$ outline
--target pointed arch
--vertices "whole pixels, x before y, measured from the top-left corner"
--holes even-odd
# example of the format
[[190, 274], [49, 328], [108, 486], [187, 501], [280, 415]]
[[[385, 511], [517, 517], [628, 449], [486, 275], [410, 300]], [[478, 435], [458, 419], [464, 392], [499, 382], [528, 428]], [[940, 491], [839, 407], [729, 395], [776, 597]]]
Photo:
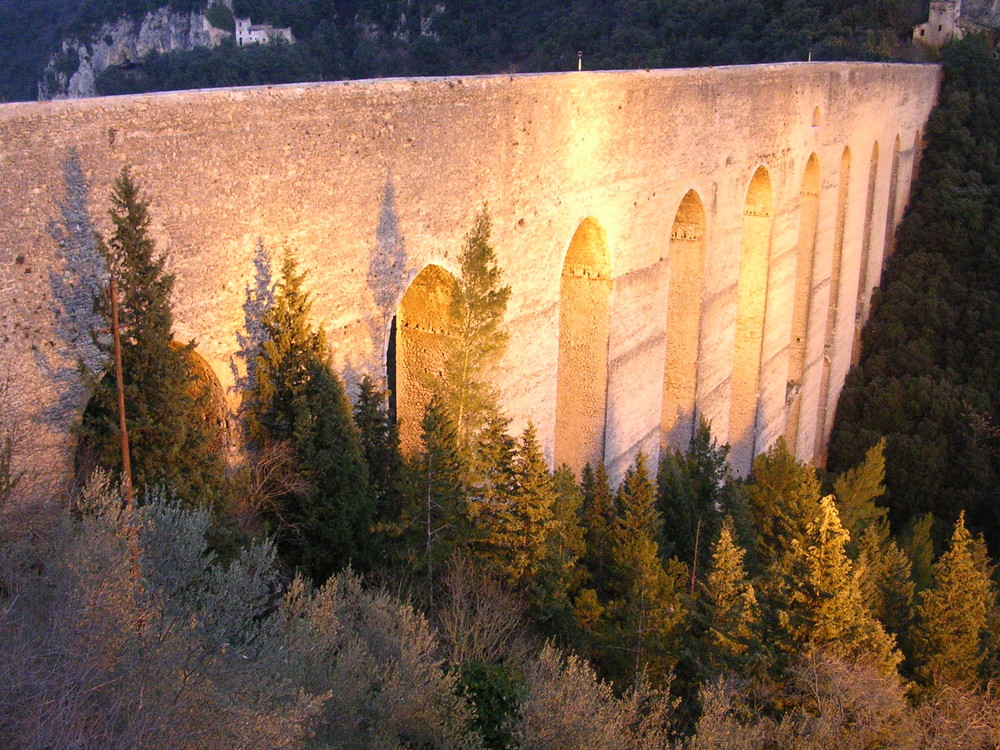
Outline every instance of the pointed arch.
[[569, 245], [561, 274], [559, 312], [559, 338], [554, 456], [556, 465], [567, 464], [578, 474], [586, 463], [595, 464], [604, 459], [604, 448], [608, 374], [608, 354], [611, 280], [610, 273], [610, 255], [604, 230], [594, 218], [585, 218], [578, 227]]
[[703, 203], [697, 191], [689, 190], [681, 201], [674, 219], [668, 252], [668, 268], [669, 278], [667, 302], [666, 347], [661, 425], [661, 444], [679, 449], [685, 449], [694, 433], [698, 374], [697, 369], [699, 350], [702, 293], [704, 268], [706, 221]]
[[801, 390], [804, 374], [812, 291], [812, 282], [819, 209], [820, 171], [817, 155], [813, 153], [809, 158], [804, 172], [800, 193], [800, 217], [791, 334], [789, 346], [789, 394], [791, 398], [788, 408], [785, 436], [790, 450], [797, 455], [797, 446], [802, 395]]
[[860, 336], [862, 327], [867, 317], [867, 309], [869, 298], [869, 269], [873, 228], [873, 217], [879, 157], [879, 145], [877, 141], [873, 145], [869, 169], [864, 225], [857, 291], [854, 338], [852, 348], [852, 365], [856, 365], [860, 356]]
[[390, 407], [399, 427], [401, 449], [406, 454], [411, 454], [420, 449], [421, 426], [424, 410], [431, 397], [436, 382], [441, 376], [447, 352], [450, 333], [450, 307], [456, 284], [455, 278], [444, 267], [428, 263], [411, 282], [400, 303], [393, 319], [387, 358], [387, 370], [391, 399]]
[[749, 184], [743, 213], [741, 253], [738, 284], [736, 329], [734, 347], [729, 424], [730, 460], [735, 472], [744, 473], [749, 471], [755, 449], [756, 437], [756, 420], [768, 277], [773, 219], [773, 190], [768, 170], [761, 165], [755, 172]]
[[825, 464], [826, 444], [831, 416], [829, 412], [831, 368], [837, 321], [837, 314], [841, 299], [841, 284], [844, 240], [851, 164], [851, 155], [849, 147], [845, 147], [842, 156], [839, 181], [833, 255], [831, 268], [829, 302], [825, 330], [823, 362], [819, 398], [814, 454], [820, 464]]

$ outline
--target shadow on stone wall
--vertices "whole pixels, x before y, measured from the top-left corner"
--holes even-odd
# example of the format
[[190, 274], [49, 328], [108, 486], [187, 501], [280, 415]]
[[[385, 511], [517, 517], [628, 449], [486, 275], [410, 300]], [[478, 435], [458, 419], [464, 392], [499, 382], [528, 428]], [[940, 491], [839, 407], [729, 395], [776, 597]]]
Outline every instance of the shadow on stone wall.
[[398, 303], [413, 269], [399, 225], [394, 185], [390, 174], [386, 180], [380, 204], [379, 220], [376, 228], [375, 241], [369, 248], [366, 298], [363, 304], [363, 319], [371, 345], [367, 355], [349, 355], [344, 368], [344, 380], [349, 394], [353, 395], [362, 376], [366, 374], [375, 376], [385, 369], [390, 326]]
[[63, 165], [65, 196], [57, 205], [59, 217], [50, 220], [49, 233], [57, 245], [55, 267], [49, 271], [49, 282], [52, 295], [51, 306], [55, 323], [53, 330], [58, 340], [54, 348], [48, 352], [35, 348], [35, 359], [38, 366], [56, 386], [53, 390], [59, 395], [55, 403], [43, 412], [41, 419], [44, 423], [61, 429], [79, 416], [91, 385], [99, 380], [107, 365], [93, 338], [105, 327], [94, 302], [107, 288], [108, 279], [106, 264], [98, 245], [98, 238], [90, 218], [88, 204], [88, 187], [77, 152], [71, 148]]

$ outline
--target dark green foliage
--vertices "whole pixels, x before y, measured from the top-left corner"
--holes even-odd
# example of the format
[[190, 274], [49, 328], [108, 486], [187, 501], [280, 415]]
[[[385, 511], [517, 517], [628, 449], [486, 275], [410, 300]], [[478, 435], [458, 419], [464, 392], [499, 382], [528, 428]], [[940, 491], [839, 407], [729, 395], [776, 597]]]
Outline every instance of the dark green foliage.
[[372, 561], [371, 529], [373, 521], [373, 501], [367, 480], [368, 470], [343, 384], [325, 361], [314, 360], [299, 402], [294, 441], [312, 488], [305, 507], [302, 547], [302, 567], [317, 580], [324, 580], [330, 574], [350, 566], [357, 570], [366, 570]]
[[509, 666], [476, 662], [466, 662], [461, 667], [458, 687], [475, 708], [474, 727], [482, 737], [485, 747], [491, 750], [507, 750], [519, 747], [513, 735], [513, 730], [524, 693], [523, 678]]
[[[220, 489], [224, 467], [220, 422], [211, 402], [210, 384], [193, 370], [193, 342], [183, 347], [173, 343], [170, 298], [175, 278], [164, 271], [166, 256], [157, 253], [149, 232], [148, 203], [142, 199], [129, 171], [124, 168], [113, 187], [110, 215], [114, 231], [102, 248], [108, 267], [117, 279], [122, 347], [122, 365], [133, 484], [138, 489], [160, 487], [189, 503], [209, 503]], [[78, 471], [87, 475], [96, 465], [120, 472], [121, 452], [115, 381], [112, 373], [101, 380], [84, 414], [78, 454]], [[108, 362], [113, 362], [110, 335], [95, 333], [95, 341]], [[96, 299], [106, 330], [111, 329], [111, 310], [107, 296]]]
[[729, 515], [733, 519], [735, 536], [740, 545], [751, 546], [756, 540], [745, 491], [731, 476], [727, 464], [728, 446], [718, 446], [712, 438], [709, 424], [701, 421], [686, 452], [667, 451], [662, 455], [657, 476], [657, 507], [663, 519], [663, 532], [660, 542], [663, 559], [675, 556], [686, 564], [694, 566], [697, 574], [704, 567], [712, 541], [718, 537], [723, 516]]
[[302, 287], [306, 273], [299, 273], [293, 255], [287, 254], [272, 308], [264, 311], [262, 323], [265, 335], [256, 362], [254, 388], [245, 395], [248, 438], [259, 450], [270, 443], [289, 443], [294, 450], [296, 461], [309, 486], [305, 493], [289, 493], [282, 497], [270, 512], [272, 525], [278, 533], [278, 548], [286, 565], [300, 566], [319, 582], [349, 564], [365, 570], [372, 554], [370, 535], [375, 511], [361, 442], [342, 383], [329, 365], [323, 331], [314, 329], [308, 319], [311, 302]]
[[217, 0], [208, 7], [205, 13], [206, 18], [214, 27], [224, 31], [235, 32], [235, 21], [232, 13], [226, 5]]
[[789, 551], [794, 540], [801, 540], [808, 524], [816, 518], [819, 509], [820, 485], [814, 469], [797, 461], [789, 451], [784, 439], [780, 438], [772, 448], [754, 459], [751, 482], [747, 488], [750, 507], [758, 533], [757, 548], [760, 563], [766, 567], [778, 561]]
[[397, 425], [389, 418], [387, 393], [377, 387], [374, 381], [366, 375], [360, 382], [354, 408], [354, 419], [359, 431], [362, 450], [369, 472], [369, 485], [373, 494], [375, 522], [382, 525], [396, 520], [402, 510], [406, 482], [405, 465], [400, 450]]
[[[540, 1], [486, 3], [458, 0], [437, 4], [407, 0], [235, 0], [235, 15], [292, 28], [297, 44], [285, 50], [237, 48], [173, 53], [144, 60], [142, 69], [131, 78], [114, 68], [101, 76], [100, 92], [144, 91], [171, 88], [409, 75], [432, 75], [575, 70], [579, 51], [584, 51], [584, 69], [675, 67], [802, 60], [811, 52], [814, 59], [878, 59], [909, 54], [910, 26], [926, 17], [926, 5], [918, 0], [828, 0], [806, 3], [801, 0], [673, 0], [577, 0], [557, 5]], [[203, 0], [0, 0], [0, 98], [31, 99], [47, 56], [55, 49], [62, 33], [91, 34], [103, 23], [124, 15], [137, 18], [159, 4], [180, 11], [206, 8]]]
[[894, 527], [899, 528], [912, 516], [929, 512], [950, 523], [965, 508], [970, 526], [984, 531], [990, 544], [1000, 544], [1000, 517], [995, 497], [1000, 478], [998, 454], [1000, 413], [1000, 290], [995, 283], [1000, 273], [1000, 71], [1000, 65], [982, 42], [974, 39], [951, 45], [944, 52], [943, 80], [938, 103], [927, 125], [926, 147], [907, 215], [899, 228], [896, 254], [891, 259], [863, 335], [861, 363], [851, 371], [840, 398], [829, 453], [829, 465], [836, 471], [859, 463], [864, 453], [883, 434], [886, 440], [886, 501]]
[[442, 405], [439, 397], [435, 394], [428, 403], [422, 421], [422, 450], [410, 460], [410, 474], [412, 478], [406, 505], [400, 519], [398, 533], [411, 553], [410, 564], [425, 577], [427, 588], [427, 601], [433, 603], [435, 581], [446, 559], [454, 552], [459, 541], [468, 536], [466, 521], [467, 491], [463, 481], [463, 465], [459, 455], [455, 427]]
[[581, 488], [583, 496], [581, 519], [584, 531], [585, 547], [583, 562], [589, 575], [590, 583], [598, 593], [602, 594], [606, 591], [610, 576], [610, 559], [612, 542], [613, 504], [613, 496], [605, 466], [602, 461], [594, 472], [588, 464], [584, 468], [581, 480]]

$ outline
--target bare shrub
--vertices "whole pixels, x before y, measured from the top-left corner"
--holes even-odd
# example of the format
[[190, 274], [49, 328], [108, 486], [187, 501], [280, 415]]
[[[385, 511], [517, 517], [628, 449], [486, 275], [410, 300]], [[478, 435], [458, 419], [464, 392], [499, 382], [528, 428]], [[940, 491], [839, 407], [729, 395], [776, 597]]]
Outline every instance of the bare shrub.
[[469, 556], [458, 554], [449, 559], [441, 581], [442, 591], [434, 611], [436, 623], [440, 631], [445, 658], [449, 664], [459, 666], [468, 662], [521, 664], [526, 657], [530, 649], [526, 624], [526, 608], [522, 599], [509, 591], [503, 584], [475, 563]]
[[516, 730], [523, 747], [533, 750], [619, 750], [626, 747], [635, 750], [650, 750], [669, 747], [669, 732], [674, 706], [666, 690], [653, 690], [642, 681], [618, 699], [610, 684], [599, 680], [589, 663], [574, 655], [564, 655], [548, 643], [537, 657], [526, 666], [525, 673], [529, 694], [521, 708], [521, 716]]
[[1000, 747], [1000, 695], [995, 684], [991, 683], [985, 687], [977, 690], [953, 686], [947, 686], [927, 696], [915, 713], [921, 732], [921, 748], [928, 750], [975, 750]]
[[301, 579], [296, 579], [278, 614], [287, 625], [287, 652], [296, 682], [312, 693], [334, 687], [333, 697], [325, 705], [309, 747], [384, 750], [406, 747], [449, 748], [476, 748], [479, 739], [468, 730], [472, 715], [456, 688], [456, 674], [445, 674], [436, 655], [438, 646], [434, 634], [424, 617], [411, 606], [403, 604], [383, 591], [364, 591], [357, 576], [347, 571], [333, 577], [313, 595]]

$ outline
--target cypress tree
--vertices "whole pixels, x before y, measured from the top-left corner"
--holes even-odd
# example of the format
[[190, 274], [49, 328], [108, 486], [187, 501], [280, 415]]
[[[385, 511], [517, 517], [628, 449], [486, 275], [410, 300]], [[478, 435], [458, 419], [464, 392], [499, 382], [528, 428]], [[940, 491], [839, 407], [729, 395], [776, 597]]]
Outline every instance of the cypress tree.
[[283, 498], [275, 520], [290, 531], [279, 536], [279, 548], [286, 563], [301, 566], [317, 581], [351, 563], [362, 569], [369, 563], [370, 535], [374, 509], [362, 447], [342, 382], [330, 367], [323, 331], [313, 328], [308, 319], [311, 303], [303, 288], [305, 272], [299, 272], [294, 256], [289, 252], [284, 260], [273, 306], [263, 314], [262, 323], [265, 334], [256, 363], [256, 386], [247, 395], [246, 420], [249, 439], [259, 447], [271, 442], [287, 442], [293, 446], [299, 464], [311, 487], [303, 498], [289, 494]]
[[506, 349], [508, 337], [502, 326], [511, 291], [510, 286], [501, 286], [502, 272], [497, 265], [494, 251], [490, 243], [491, 223], [488, 211], [485, 205], [476, 218], [473, 228], [466, 236], [460, 259], [461, 273], [452, 297], [450, 309], [451, 329], [454, 335], [453, 344], [444, 365], [440, 390], [443, 404], [454, 422], [460, 451], [467, 456], [471, 455], [480, 430], [490, 413], [499, 411], [497, 391], [490, 382], [489, 371]]
[[918, 676], [927, 684], [938, 686], [950, 684], [972, 684], [979, 678], [979, 670], [985, 656], [985, 638], [989, 612], [995, 604], [996, 594], [992, 578], [992, 570], [982, 538], [973, 538], [965, 526], [964, 514], [959, 515], [948, 549], [933, 566], [933, 587], [921, 592], [914, 635], [914, 650]]
[[[158, 254], [149, 233], [148, 202], [141, 196], [128, 168], [124, 168], [113, 185], [110, 214], [114, 230], [107, 242], [100, 242], [100, 249], [119, 286], [119, 318], [122, 335], [122, 365], [133, 484], [137, 487], [160, 487], [188, 502], [210, 502], [220, 489], [225, 465], [220, 421], [213, 412], [209, 382], [196, 377], [192, 369], [194, 342], [181, 346], [173, 342], [171, 298], [175, 277], [165, 272], [166, 255]], [[114, 377], [105, 377], [99, 384], [84, 416], [81, 432], [82, 453], [92, 456], [97, 465], [119, 471], [121, 455]], [[95, 301], [108, 329], [111, 324], [110, 303], [101, 296]], [[107, 337], [95, 333], [95, 344], [109, 358], [112, 346]]]

